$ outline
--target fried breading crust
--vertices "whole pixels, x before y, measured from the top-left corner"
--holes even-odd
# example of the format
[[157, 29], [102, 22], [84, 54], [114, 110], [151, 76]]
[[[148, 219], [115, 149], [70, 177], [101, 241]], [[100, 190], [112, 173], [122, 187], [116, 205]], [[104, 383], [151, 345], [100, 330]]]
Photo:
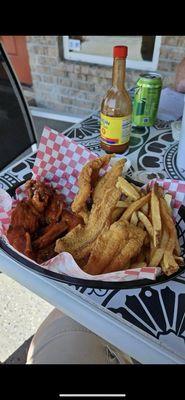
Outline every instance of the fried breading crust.
[[110, 170], [101, 177], [99, 179], [95, 187], [93, 194], [93, 202], [96, 203], [102, 200], [102, 197], [105, 191], [111, 188], [115, 187], [116, 184], [118, 179], [122, 174], [123, 168], [126, 161], [125, 159], [121, 159], [115, 163]]
[[66, 251], [72, 254], [75, 259], [75, 252], [78, 252], [86, 246], [95, 240], [105, 226], [110, 226], [111, 220], [111, 216], [117, 202], [120, 198], [121, 193], [119, 189], [114, 188], [108, 190], [105, 192], [101, 202], [96, 203], [98, 204], [93, 204], [92, 208], [87, 225], [84, 226], [80, 225], [76, 226], [72, 231], [62, 238], [56, 241], [55, 252], [59, 253], [63, 251]]
[[85, 272], [93, 275], [110, 272], [121, 270], [128, 268], [128, 264], [131, 258], [137, 255], [140, 251], [144, 241], [145, 236], [145, 232], [141, 229], [131, 224], [127, 221], [121, 220], [123, 221], [118, 221], [112, 224], [108, 230], [104, 232], [98, 237], [92, 250], [91, 254], [87, 263], [84, 268]]
[[139, 254], [141, 250], [146, 234], [141, 228], [135, 226], [130, 224], [127, 229], [125, 229], [127, 232], [127, 236], [126, 245], [122, 247], [121, 251], [120, 252], [107, 266], [103, 271], [103, 273], [109, 273], [115, 271], [126, 269], [127, 269], [127, 264], [130, 260], [132, 258]]
[[105, 155], [103, 156], [92, 160], [85, 165], [82, 170], [79, 176], [78, 183], [79, 187], [79, 191], [74, 200], [71, 206], [73, 212], [78, 213], [82, 210], [83, 210], [90, 195], [92, 191], [96, 184], [96, 182], [98, 178], [100, 169], [108, 164], [112, 156], [113, 155]]

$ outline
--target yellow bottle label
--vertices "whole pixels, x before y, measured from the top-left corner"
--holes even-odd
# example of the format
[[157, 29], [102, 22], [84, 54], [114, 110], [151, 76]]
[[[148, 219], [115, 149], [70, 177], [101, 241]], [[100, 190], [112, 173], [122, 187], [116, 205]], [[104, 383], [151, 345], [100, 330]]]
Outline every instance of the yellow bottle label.
[[130, 115], [123, 117], [111, 117], [107, 116], [102, 113], [101, 114], [101, 118], [100, 131], [101, 139], [105, 144], [110, 145], [121, 145], [126, 143], [129, 141], [131, 132], [131, 115]]

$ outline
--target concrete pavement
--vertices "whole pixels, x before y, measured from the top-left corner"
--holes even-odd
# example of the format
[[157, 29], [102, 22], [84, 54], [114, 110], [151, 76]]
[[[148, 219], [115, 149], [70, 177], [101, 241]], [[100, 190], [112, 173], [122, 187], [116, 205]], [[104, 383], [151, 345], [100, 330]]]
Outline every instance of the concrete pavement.
[[[20, 357], [24, 361], [29, 342], [27, 342], [36, 331], [42, 322], [53, 309], [51, 305], [16, 282], [2, 273], [0, 273], [0, 362], [3, 362], [8, 359], [13, 363], [20, 363]], [[19, 353], [15, 353], [17, 349], [19, 349]], [[14, 354], [14, 356], [10, 356]]]

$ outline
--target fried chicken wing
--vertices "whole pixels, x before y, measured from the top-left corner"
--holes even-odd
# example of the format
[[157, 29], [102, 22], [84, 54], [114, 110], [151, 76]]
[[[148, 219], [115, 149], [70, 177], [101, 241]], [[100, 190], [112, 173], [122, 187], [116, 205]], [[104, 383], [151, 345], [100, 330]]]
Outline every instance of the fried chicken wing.
[[61, 194], [57, 193], [56, 193], [52, 195], [50, 203], [48, 205], [45, 210], [44, 214], [46, 223], [49, 224], [55, 223], [58, 222], [61, 216], [63, 208], [64, 203], [63, 201], [63, 197]]
[[55, 243], [54, 241], [52, 244], [45, 247], [41, 249], [37, 249], [37, 251], [35, 253], [35, 261], [39, 264], [41, 264], [56, 256], [58, 254], [54, 251]]
[[35, 257], [32, 247], [31, 237], [29, 233], [27, 231], [25, 234], [26, 243], [25, 246], [25, 250], [24, 254], [28, 257], [32, 259], [36, 258]]
[[107, 165], [111, 159], [112, 155], [105, 155], [103, 156], [95, 159], [88, 162], [83, 168], [79, 176], [78, 183], [79, 187], [79, 191], [74, 200], [71, 207], [73, 212], [77, 213], [77, 214], [83, 209], [86, 204], [86, 202], [88, 199], [96, 184], [99, 174], [100, 169]]
[[28, 188], [29, 199], [20, 201], [17, 203], [15, 208], [12, 212], [10, 226], [7, 233], [8, 240], [16, 249], [34, 260], [42, 259], [42, 263], [44, 260], [44, 256], [48, 258], [47, 251], [38, 254], [42, 249], [47, 247], [52, 244], [54, 248], [55, 240], [63, 234], [63, 233], [68, 231], [68, 225], [73, 226], [77, 223], [77, 218], [75, 215], [73, 220], [69, 218], [68, 224], [64, 220], [60, 220], [63, 209], [63, 204], [64, 204], [62, 196], [59, 194], [51, 187], [42, 182], [31, 180], [26, 184], [27, 190]]
[[22, 200], [17, 204], [15, 208], [12, 212], [10, 225], [14, 227], [22, 227], [28, 232], [32, 234], [33, 233], [38, 229], [40, 216], [37, 211], [33, 208], [29, 201]]
[[28, 191], [29, 195], [29, 199], [30, 198], [32, 203], [36, 210], [42, 213], [48, 204], [49, 200], [54, 193], [54, 189], [50, 186], [45, 184], [44, 182], [40, 181], [33, 180], [29, 180], [25, 185], [25, 187]]
[[62, 213], [62, 220], [67, 224], [68, 230], [69, 231], [70, 231], [76, 227], [77, 225], [82, 224], [83, 226], [83, 218], [66, 209], [64, 209]]
[[62, 220], [62, 221], [59, 222], [49, 226], [44, 234], [34, 241], [33, 242], [33, 247], [36, 249], [41, 249], [53, 243], [60, 235], [66, 231], [68, 227], [66, 222]]
[[26, 232], [24, 228], [20, 226], [15, 227], [11, 226], [8, 231], [7, 233], [7, 237], [9, 241], [9, 242], [15, 249], [28, 257], [32, 259], [34, 259], [34, 254], [32, 250], [31, 240], [30, 235], [28, 232]]

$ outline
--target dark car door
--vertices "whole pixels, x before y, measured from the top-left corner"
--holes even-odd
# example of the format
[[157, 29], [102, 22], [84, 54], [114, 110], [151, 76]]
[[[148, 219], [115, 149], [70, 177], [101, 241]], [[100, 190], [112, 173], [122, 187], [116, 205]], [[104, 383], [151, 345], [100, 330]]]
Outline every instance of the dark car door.
[[37, 142], [33, 122], [19, 82], [1, 42], [0, 43], [0, 171], [4, 169], [5, 167], [19, 156]]

